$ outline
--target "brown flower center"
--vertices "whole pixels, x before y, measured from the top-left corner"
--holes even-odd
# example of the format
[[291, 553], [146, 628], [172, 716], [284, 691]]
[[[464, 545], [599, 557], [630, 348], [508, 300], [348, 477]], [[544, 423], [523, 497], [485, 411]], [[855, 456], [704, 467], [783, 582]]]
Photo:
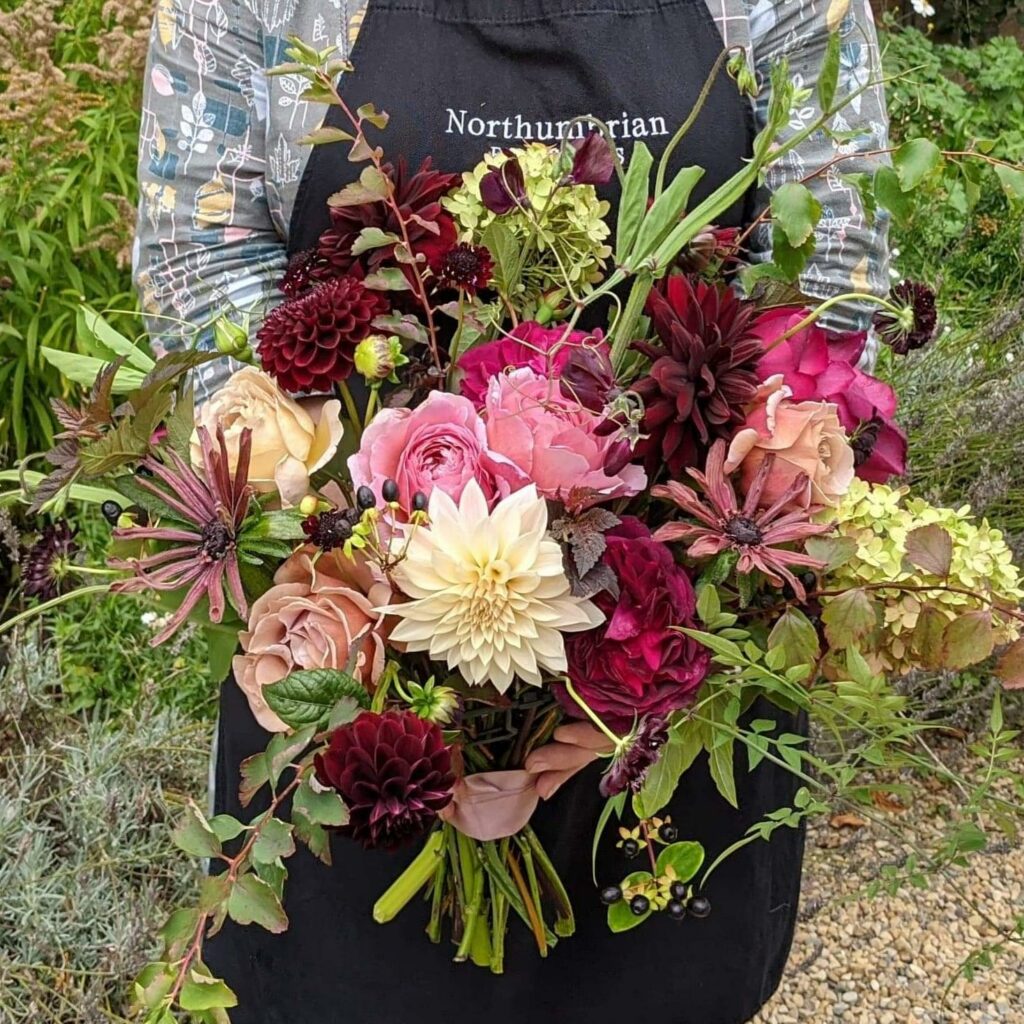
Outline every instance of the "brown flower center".
[[234, 538], [230, 530], [223, 523], [209, 523], [202, 528], [202, 541], [201, 548], [203, 555], [214, 561], [223, 560], [234, 546]]
[[763, 542], [763, 535], [757, 524], [747, 517], [738, 515], [730, 519], [725, 529], [725, 533], [730, 539], [739, 544], [749, 546], [757, 545]]

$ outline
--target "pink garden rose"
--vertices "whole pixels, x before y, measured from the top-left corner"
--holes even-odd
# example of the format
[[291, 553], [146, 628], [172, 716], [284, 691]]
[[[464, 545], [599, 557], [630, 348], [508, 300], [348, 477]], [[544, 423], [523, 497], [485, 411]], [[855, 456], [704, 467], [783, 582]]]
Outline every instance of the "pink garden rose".
[[803, 318], [806, 310], [780, 309], [765, 313], [757, 321], [754, 330], [769, 350], [758, 365], [762, 380], [781, 373], [794, 401], [817, 400], [834, 404], [840, 421], [852, 440], [856, 461], [856, 474], [869, 482], [883, 483], [906, 472], [907, 437], [894, 421], [897, 404], [896, 393], [890, 386], [856, 368], [867, 337], [863, 334], [834, 335], [814, 324], [773, 348], [772, 343]]
[[[653, 539], [647, 527], [633, 517], [624, 517], [620, 525], [608, 532], [603, 562], [613, 570], [620, 588], [616, 597], [603, 590], [593, 599], [607, 619], [602, 626], [567, 638], [566, 649], [571, 683], [589, 707], [612, 727], [632, 728], [635, 716], [662, 714], [687, 706], [708, 673], [711, 653], [677, 628], [693, 626], [696, 602], [693, 586], [686, 571], [676, 563], [668, 546]], [[574, 717], [583, 717], [583, 711], [561, 686], [555, 688], [563, 708]]]
[[253, 603], [247, 629], [238, 636], [244, 653], [233, 658], [233, 673], [258, 723], [269, 731], [283, 731], [287, 728], [265, 701], [262, 689], [296, 671], [317, 668], [343, 669], [348, 664], [354, 643], [361, 637], [361, 647], [355, 663], [355, 675], [370, 689], [383, 671], [385, 660], [385, 618], [373, 608], [388, 604], [392, 592], [379, 570], [368, 562], [349, 560], [338, 550], [322, 555], [314, 565], [308, 549], [301, 549], [282, 564], [275, 575], [275, 584]]
[[524, 322], [516, 327], [509, 336], [476, 346], [465, 353], [458, 359], [458, 366], [462, 374], [460, 385], [461, 394], [472, 401], [477, 408], [483, 407], [490, 379], [510, 368], [528, 367], [547, 377], [558, 376], [575, 348], [585, 345], [600, 345], [604, 343], [600, 330], [591, 334], [580, 331], [572, 331], [567, 335], [564, 327], [546, 328], [534, 322]]
[[745, 425], [738, 430], [730, 443], [724, 468], [727, 474], [740, 470], [740, 488], [745, 494], [766, 457], [774, 454], [774, 462], [761, 496], [761, 507], [768, 508], [783, 496], [801, 474], [807, 478], [806, 489], [793, 501], [796, 507], [806, 508], [812, 505], [835, 506], [847, 491], [854, 477], [854, 454], [833, 404], [813, 401], [794, 402], [780, 374], [766, 380], [748, 411]]
[[439, 487], [457, 503], [466, 484], [476, 479], [491, 504], [529, 483], [522, 471], [505, 456], [497, 454], [489, 447], [484, 423], [468, 398], [434, 390], [417, 408], [381, 409], [363, 433], [359, 451], [349, 458], [348, 465], [354, 487], [369, 485], [380, 502], [383, 482], [389, 478], [398, 482], [400, 503], [407, 509], [411, 507], [413, 495], [418, 491], [429, 497], [434, 487]]
[[514, 462], [546, 498], [564, 498], [575, 488], [593, 490], [594, 502], [635, 495], [644, 489], [648, 480], [642, 467], [629, 464], [621, 465], [621, 446], [613, 435], [598, 433], [605, 418], [563, 394], [558, 383], [526, 366], [491, 378], [484, 408], [488, 445], [491, 451]]

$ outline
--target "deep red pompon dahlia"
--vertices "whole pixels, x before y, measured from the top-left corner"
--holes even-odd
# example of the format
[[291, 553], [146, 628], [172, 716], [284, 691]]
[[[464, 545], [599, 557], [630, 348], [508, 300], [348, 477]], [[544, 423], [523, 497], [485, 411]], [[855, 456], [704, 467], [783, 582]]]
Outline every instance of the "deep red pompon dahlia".
[[264, 369], [276, 378], [283, 388], [291, 392], [330, 391], [335, 383], [346, 379], [352, 372], [356, 345], [373, 332], [372, 320], [388, 311], [387, 301], [381, 293], [368, 289], [356, 278], [345, 276], [326, 282], [300, 298], [288, 301], [275, 308], [264, 322], [257, 335], [259, 356]]
[[316, 778], [339, 793], [350, 811], [349, 823], [340, 830], [369, 848], [392, 849], [429, 831], [439, 812], [450, 803], [455, 779], [451, 769], [451, 758], [439, 726], [410, 712], [391, 711], [380, 714], [366, 712], [331, 734], [328, 748], [315, 758]]

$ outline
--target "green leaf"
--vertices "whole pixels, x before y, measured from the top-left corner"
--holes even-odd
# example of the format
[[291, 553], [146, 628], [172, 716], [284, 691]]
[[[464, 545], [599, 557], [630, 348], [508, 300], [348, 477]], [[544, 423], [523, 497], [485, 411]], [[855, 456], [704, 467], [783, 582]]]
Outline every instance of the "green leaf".
[[834, 101], [839, 78], [841, 59], [841, 38], [838, 32], [830, 32], [826, 50], [819, 73], [817, 85], [818, 97], [822, 113], [830, 110]]
[[411, 290], [411, 286], [404, 272], [398, 267], [382, 267], [363, 278], [363, 285], [373, 290], [379, 290], [402, 291]]
[[273, 736], [265, 750], [268, 764], [269, 782], [275, 787], [283, 771], [300, 756], [315, 736], [318, 724], [314, 723], [305, 726], [290, 734], [280, 733]]
[[295, 851], [295, 846], [292, 834], [292, 825], [276, 818], [271, 818], [258, 825], [258, 835], [252, 847], [252, 856], [255, 861], [269, 863], [291, 856]]
[[133, 985], [134, 999], [138, 1006], [152, 1010], [163, 1004], [175, 984], [177, 972], [170, 964], [163, 962], [153, 962], [146, 965], [135, 979]]
[[382, 174], [375, 167], [365, 167], [361, 173], [359, 180], [348, 184], [338, 192], [330, 196], [327, 201], [330, 207], [344, 207], [379, 202], [388, 196], [388, 186]]
[[309, 779], [305, 779], [295, 793], [293, 803], [293, 812], [302, 815], [311, 823], [334, 827], [345, 825], [349, 817], [347, 808], [340, 796], [334, 791], [318, 791], [313, 788]]
[[181, 958], [189, 944], [194, 939], [200, 920], [200, 909], [194, 908], [179, 908], [173, 911], [161, 929], [159, 933], [164, 946], [164, 955], [170, 960], [176, 960]]
[[210, 677], [214, 682], [219, 683], [226, 679], [231, 670], [232, 659], [238, 648], [238, 632], [221, 624], [204, 627], [203, 632], [207, 642]]
[[628, 257], [629, 264], [636, 267], [654, 251], [668, 234], [678, 223], [686, 207], [693, 189], [704, 175], [704, 169], [700, 167], [687, 167], [680, 170], [672, 181], [655, 201], [643, 219], [633, 248]]
[[258, 924], [275, 935], [284, 932], [288, 926], [288, 920], [280, 901], [270, 886], [251, 872], [239, 878], [231, 888], [227, 907], [228, 913], [232, 920], [241, 925]]
[[377, 110], [373, 103], [366, 103], [359, 107], [356, 112], [359, 119], [367, 121], [378, 129], [385, 129], [389, 121], [389, 115], [385, 112]]
[[292, 510], [280, 510], [264, 511], [260, 513], [257, 521], [253, 524], [246, 527], [245, 536], [260, 539], [293, 540], [301, 540], [306, 536], [301, 524], [305, 517], [296, 509]]
[[781, 230], [789, 244], [795, 249], [802, 247], [808, 240], [813, 238], [815, 228], [821, 218], [822, 206], [806, 186], [797, 182], [787, 182], [778, 188], [771, 197], [771, 210], [774, 225]]
[[701, 586], [697, 596], [696, 610], [701, 622], [709, 626], [714, 625], [721, 613], [721, 601], [716, 587], [712, 585]]
[[943, 646], [945, 630], [951, 620], [938, 608], [931, 605], [925, 605], [920, 612], [911, 637], [912, 648], [923, 667], [935, 669], [942, 667], [944, 656]]
[[995, 672], [1005, 689], [1010, 690], [1024, 689], [1024, 638], [1012, 644], [1002, 655], [997, 663]]
[[639, 817], [650, 817], [656, 814], [669, 803], [683, 774], [690, 768], [703, 747], [700, 723], [686, 719], [671, 731], [668, 743], [663, 746], [658, 759], [648, 772], [641, 790], [634, 798], [634, 808]]
[[837, 536], [831, 537], [823, 537], [819, 536], [807, 538], [804, 545], [806, 553], [811, 557], [824, 563], [825, 571], [829, 572], [846, 564], [856, 555], [858, 547], [857, 542], [853, 538]]
[[592, 842], [592, 876], [595, 886], [597, 882], [597, 856], [601, 838], [613, 814], [620, 819], [624, 808], [627, 793], [624, 791], [606, 800], [598, 820]]
[[189, 801], [187, 807], [172, 834], [172, 840], [177, 847], [193, 857], [213, 857], [221, 854], [221, 842], [205, 817], [194, 802]]
[[369, 708], [369, 697], [364, 686], [346, 672], [332, 669], [313, 669], [292, 673], [279, 682], [263, 687], [263, 696], [272, 710], [289, 726], [296, 727], [318, 723], [329, 715], [333, 707], [344, 698], [351, 700], [357, 707], [364, 709]]
[[223, 980], [200, 974], [197, 970], [192, 970], [179, 995], [180, 1006], [184, 1010], [192, 1012], [234, 1007], [238, 1005], [237, 997]]
[[993, 652], [995, 640], [991, 614], [988, 610], [966, 612], [950, 622], [946, 628], [943, 640], [943, 666], [950, 669], [962, 669], [985, 660]]
[[245, 825], [237, 819], [228, 814], [219, 814], [209, 819], [210, 827], [221, 842], [226, 842], [239, 836], [245, 829]]
[[356, 240], [353, 244], [351, 250], [351, 255], [356, 256], [373, 249], [389, 246], [401, 241], [399, 236], [390, 232], [385, 232], [378, 227], [370, 226], [360, 230]]
[[[69, 380], [84, 387], [91, 387], [104, 367], [109, 365], [108, 361], [93, 357], [41, 346], [39, 352], [46, 361], [55, 367]], [[113, 392], [117, 394], [124, 394], [141, 386], [145, 373], [127, 366], [121, 366], [114, 377]]]
[[906, 141], [892, 155], [893, 165], [903, 192], [909, 192], [915, 188], [935, 171], [943, 162], [943, 155], [938, 146], [929, 139], [919, 138]]
[[783, 665], [786, 668], [815, 662], [820, 654], [820, 643], [816, 628], [802, 611], [794, 607], [789, 607], [776, 622], [768, 638], [769, 650], [780, 647], [786, 656]]
[[312, 131], [298, 140], [299, 144], [313, 146], [341, 142], [349, 142], [354, 141], [354, 135], [337, 127], [323, 126]]
[[995, 172], [1007, 198], [1013, 205], [1024, 203], [1024, 169], [1012, 168], [1001, 164], [995, 166]]
[[907, 225], [914, 208], [913, 198], [903, 192], [899, 177], [894, 169], [888, 166], [881, 166], [876, 171], [874, 177], [874, 190], [877, 204], [887, 210], [899, 226]]
[[242, 807], [247, 807], [257, 792], [270, 781], [270, 762], [266, 752], [261, 752], [244, 759], [240, 765], [239, 800]]
[[310, 822], [304, 815], [298, 815], [294, 822], [294, 834], [297, 839], [306, 845], [310, 852], [329, 868], [332, 862], [330, 836], [323, 826]]
[[657, 857], [656, 868], [659, 877], [664, 874], [670, 866], [673, 870], [677, 880], [684, 882], [691, 880], [701, 868], [705, 858], [705, 849], [700, 843], [691, 841], [683, 841], [674, 843], [663, 848]]
[[824, 607], [821, 615], [829, 645], [833, 648], [846, 648], [854, 645], [869, 635], [877, 626], [877, 606], [863, 589], [852, 589], [834, 598], [830, 598]]
[[905, 543], [906, 557], [913, 565], [929, 574], [944, 578], [948, 575], [951, 567], [953, 554], [953, 539], [949, 531], [940, 525], [933, 523], [913, 530], [907, 535]]
[[877, 217], [877, 200], [874, 188], [874, 181], [871, 175], [864, 172], [858, 172], [843, 175], [843, 180], [852, 185], [857, 190], [868, 226], [873, 228]]
[[[636, 927], [648, 919], [653, 912], [653, 907], [642, 915], [635, 915], [630, 908], [629, 899], [622, 899], [608, 908], [607, 919], [609, 929], [614, 933], [621, 933]], [[637, 871], [628, 875], [621, 884], [623, 889], [636, 885], [653, 881], [653, 877], [649, 871]]]
[[127, 338], [111, 326], [98, 312], [87, 305], [83, 305], [78, 308], [76, 322], [79, 332], [85, 333], [103, 348], [107, 350], [115, 356], [124, 356], [129, 367], [146, 374], [154, 368], [155, 360], [131, 339]]
[[773, 263], [780, 273], [782, 280], [789, 282], [795, 282], [803, 271], [816, 250], [817, 243], [813, 236], [807, 239], [801, 246], [795, 247], [791, 244], [780, 226], [773, 224], [772, 235], [772, 248], [771, 255]]
[[742, 651], [734, 642], [713, 634], [687, 628], [682, 628], [680, 631], [691, 637], [710, 649], [727, 665], [740, 665], [745, 664], [745, 658]]
[[483, 231], [480, 241], [490, 252], [494, 262], [494, 281], [499, 291], [506, 296], [513, 294], [518, 288], [522, 271], [520, 243], [509, 227], [500, 220], [494, 220]]
[[631, 252], [646, 211], [650, 185], [650, 173], [653, 163], [653, 156], [644, 142], [638, 140], [634, 145], [626, 172], [618, 214], [615, 260], [617, 264], [623, 264]]

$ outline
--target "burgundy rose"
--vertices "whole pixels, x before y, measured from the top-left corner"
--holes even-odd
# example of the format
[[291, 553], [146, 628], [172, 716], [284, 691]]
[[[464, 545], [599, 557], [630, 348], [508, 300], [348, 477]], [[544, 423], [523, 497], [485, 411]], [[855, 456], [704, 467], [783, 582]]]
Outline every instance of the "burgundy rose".
[[349, 823], [340, 830], [370, 848], [391, 849], [428, 832], [440, 811], [450, 803], [455, 779], [451, 769], [451, 757], [439, 726], [410, 712], [391, 711], [383, 714], [364, 712], [351, 723], [332, 732], [327, 749], [315, 757], [316, 776], [320, 783], [338, 791], [349, 810]]
[[[567, 638], [566, 646], [570, 679], [582, 699], [612, 727], [631, 728], [635, 716], [660, 715], [687, 705], [707, 674], [710, 658], [708, 650], [673, 627], [694, 626], [695, 594], [687, 573], [676, 564], [667, 546], [654, 540], [647, 528], [638, 520], [629, 516], [606, 535], [607, 545], [603, 560], [618, 577], [619, 597], [602, 592], [593, 599], [607, 619], [599, 628]], [[559, 698], [568, 713], [578, 716], [583, 712], [562, 687], [557, 687]]]

